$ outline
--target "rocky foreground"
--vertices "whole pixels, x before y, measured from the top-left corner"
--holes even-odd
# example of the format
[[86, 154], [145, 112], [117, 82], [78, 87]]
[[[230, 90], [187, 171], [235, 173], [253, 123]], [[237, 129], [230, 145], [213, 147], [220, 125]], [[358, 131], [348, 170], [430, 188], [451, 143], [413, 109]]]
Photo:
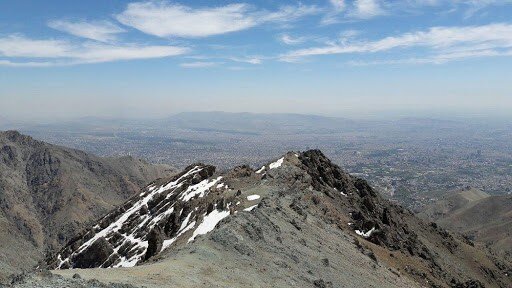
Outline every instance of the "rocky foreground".
[[105, 283], [124, 283], [140, 287], [411, 287], [512, 287], [511, 264], [489, 253], [485, 249], [458, 235], [450, 233], [434, 224], [422, 221], [407, 210], [382, 198], [363, 180], [351, 176], [332, 163], [318, 149], [301, 153], [291, 152], [279, 159], [256, 170], [243, 166], [221, 174], [215, 172], [215, 167], [201, 164], [192, 165], [174, 177], [157, 181], [147, 186], [137, 195], [105, 216], [89, 229], [78, 235], [61, 250], [48, 259], [47, 263], [54, 273], [70, 278], [77, 273], [84, 279], [97, 279]]

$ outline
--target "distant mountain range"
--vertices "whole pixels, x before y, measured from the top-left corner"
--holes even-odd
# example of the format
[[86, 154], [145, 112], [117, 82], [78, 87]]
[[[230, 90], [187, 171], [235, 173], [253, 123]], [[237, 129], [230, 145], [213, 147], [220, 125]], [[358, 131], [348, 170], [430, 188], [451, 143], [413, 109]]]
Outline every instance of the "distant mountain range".
[[293, 114], [277, 114], [239, 113], [217, 112], [188, 112], [174, 115], [166, 119], [166, 122], [173, 127], [184, 128], [199, 131], [203, 130], [207, 131], [229, 133], [241, 133], [252, 134], [269, 133], [273, 134], [284, 133], [289, 134], [319, 132], [319, 131], [328, 132], [340, 131], [350, 129], [354, 129], [359, 124], [355, 121], [343, 118], [329, 117], [313, 115]]
[[474, 189], [469, 189], [449, 194], [439, 201], [425, 208], [419, 215], [422, 218], [434, 221], [441, 226], [453, 231], [457, 231], [469, 236], [472, 240], [484, 243], [503, 254], [510, 259], [512, 259], [512, 195], [492, 196], [484, 192]]
[[144, 129], [151, 131], [169, 131], [169, 129], [184, 129], [199, 132], [213, 132], [228, 134], [256, 135], [263, 134], [305, 134], [334, 133], [366, 130], [367, 129], [380, 129], [384, 127], [388, 129], [405, 128], [442, 129], [460, 128], [464, 126], [464, 122], [429, 118], [402, 118], [395, 120], [353, 120], [346, 118], [315, 115], [286, 113], [236, 113], [217, 111], [209, 112], [185, 112], [176, 114], [166, 118], [156, 119], [139, 119], [121, 118], [117, 119], [93, 117], [87, 117], [66, 121], [18, 125], [22, 130], [27, 132], [44, 130], [49, 131], [68, 131], [83, 132], [122, 131]]
[[112, 158], [100, 158], [77, 150], [51, 145], [13, 131], [0, 132], [0, 278], [32, 268], [37, 262], [43, 259], [46, 252], [59, 247], [69, 241], [71, 237], [95, 220], [139, 191], [140, 187], [159, 177], [167, 176], [173, 173], [173, 168], [162, 165], [153, 165], [132, 157]]

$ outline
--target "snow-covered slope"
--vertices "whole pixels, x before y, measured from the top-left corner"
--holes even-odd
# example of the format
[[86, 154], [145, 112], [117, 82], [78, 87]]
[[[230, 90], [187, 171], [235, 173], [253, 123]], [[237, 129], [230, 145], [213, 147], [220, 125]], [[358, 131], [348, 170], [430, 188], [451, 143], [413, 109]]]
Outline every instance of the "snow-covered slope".
[[[203, 200], [211, 191], [221, 195], [225, 190], [230, 190], [228, 186], [222, 183], [222, 177], [209, 178], [214, 173], [215, 167], [198, 164], [189, 167], [182, 173], [163, 183], [153, 183], [149, 185], [138, 195], [114, 211], [106, 215], [92, 229], [77, 237], [56, 255], [55, 268], [118, 267], [130, 267], [158, 253], [173, 243], [189, 231], [193, 231], [193, 235], [189, 237], [188, 241], [192, 241], [197, 235], [204, 234], [213, 228], [217, 222], [229, 214], [229, 208], [235, 204], [227, 203], [223, 200], [213, 204]], [[152, 240], [150, 236], [156, 234], [156, 238]]]
[[[156, 181], [144, 188], [141, 193], [99, 220], [95, 226], [76, 237], [59, 252], [49, 260], [50, 266], [57, 269], [103, 267], [131, 267], [150, 258], [176, 243], [185, 244], [191, 242], [197, 237], [208, 233], [223, 219], [240, 211], [250, 211], [257, 207], [261, 196], [256, 194], [246, 195], [239, 190], [232, 187], [228, 183], [235, 182], [239, 173], [253, 176], [249, 182], [258, 182], [265, 178], [267, 173], [256, 174], [248, 167], [239, 167], [226, 175], [215, 175], [215, 167], [197, 163], [188, 167], [181, 173], [169, 179]], [[282, 167], [285, 156], [268, 165], [268, 171]], [[298, 154], [290, 153], [285, 157], [298, 161]]]

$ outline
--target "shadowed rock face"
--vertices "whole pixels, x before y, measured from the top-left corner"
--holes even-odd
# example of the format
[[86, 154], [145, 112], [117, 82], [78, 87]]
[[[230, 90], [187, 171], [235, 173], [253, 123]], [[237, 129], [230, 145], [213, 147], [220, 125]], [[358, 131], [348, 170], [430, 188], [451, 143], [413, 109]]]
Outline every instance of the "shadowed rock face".
[[[201, 164], [192, 165], [174, 177], [157, 181], [144, 188], [141, 193], [102, 218], [94, 227], [79, 235], [57, 254], [47, 260], [50, 266], [56, 268], [78, 267], [77, 258], [102, 236], [115, 251], [97, 267], [130, 267], [144, 262], [157, 263], [169, 257], [178, 258], [201, 248], [238, 255], [234, 258], [247, 258], [256, 265], [271, 255], [273, 271], [256, 273], [273, 273], [289, 275], [291, 266], [298, 274], [292, 278], [302, 279], [311, 269], [321, 271], [318, 266], [310, 267], [313, 255], [327, 253], [335, 259], [346, 254], [330, 244], [336, 243], [345, 249], [354, 249], [371, 260], [372, 265], [382, 265], [417, 282], [419, 286], [446, 287], [511, 287], [510, 264], [489, 254], [482, 248], [433, 224], [424, 222], [405, 209], [380, 197], [366, 181], [351, 176], [335, 165], [317, 149], [300, 153], [290, 152], [279, 159], [256, 170], [242, 166], [222, 174], [215, 174], [214, 167]], [[337, 287], [345, 284], [335, 273], [324, 275], [326, 279], [307, 280], [310, 284]], [[323, 266], [336, 264], [328, 259], [318, 262]], [[318, 238], [319, 233], [330, 240], [324, 242]]]
[[148, 236], [148, 247], [145, 254], [144, 258], [145, 260], [149, 259], [154, 256], [160, 252], [163, 246], [164, 236], [159, 226], [155, 226], [150, 232]]
[[73, 263], [76, 263], [76, 268], [90, 268], [97, 267], [104, 263], [108, 258], [114, 251], [110, 244], [102, 237], [101, 237], [93, 243], [86, 249], [81, 253], [76, 256]]
[[57, 146], [42, 142], [14, 131], [0, 132], [0, 279], [12, 273], [20, 273], [24, 269], [30, 269], [43, 259], [47, 251], [59, 248], [90, 223], [125, 201], [139, 191], [140, 187], [160, 177], [174, 173], [170, 167], [149, 164], [143, 161], [129, 157], [117, 158], [102, 158], [80, 151]]

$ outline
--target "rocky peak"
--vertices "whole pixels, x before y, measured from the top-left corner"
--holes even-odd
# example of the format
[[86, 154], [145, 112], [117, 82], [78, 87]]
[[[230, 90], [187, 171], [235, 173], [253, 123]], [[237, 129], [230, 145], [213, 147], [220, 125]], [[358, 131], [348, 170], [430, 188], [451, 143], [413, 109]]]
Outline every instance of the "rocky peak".
[[[321, 219], [321, 226], [335, 227], [353, 236], [358, 247], [375, 261], [380, 261], [371, 250], [379, 251], [381, 258], [408, 273], [420, 281], [426, 279], [441, 286], [452, 282], [456, 284], [472, 283], [474, 274], [490, 283], [507, 283], [500, 273], [508, 266], [488, 261], [485, 267], [472, 268], [471, 272], [458, 270], [446, 256], [469, 251], [471, 244], [435, 226], [421, 221], [409, 211], [382, 198], [365, 180], [350, 176], [318, 150], [311, 150], [302, 153], [292, 152], [255, 170], [247, 166], [241, 166], [222, 174], [215, 174], [215, 167], [202, 164], [193, 164], [174, 177], [157, 181], [144, 188], [141, 193], [104, 217], [92, 228], [79, 235], [48, 262], [52, 268], [117, 267], [130, 267], [148, 260], [167, 249], [172, 249], [192, 242], [215, 229], [222, 220], [229, 217], [223, 224], [232, 223], [246, 215], [255, 215], [267, 219], [285, 211], [292, 211], [285, 218], [300, 232], [305, 225], [314, 225], [307, 219]], [[249, 222], [250, 227], [240, 227], [245, 231], [253, 231], [259, 235], [262, 229]], [[402, 258], [389, 260], [396, 255]]]
[[24, 135], [17, 131], [13, 130], [7, 130], [9, 131], [0, 132], [0, 136], [4, 136], [8, 141], [21, 144], [30, 144], [36, 142], [38, 142], [31, 137], [26, 135]]

